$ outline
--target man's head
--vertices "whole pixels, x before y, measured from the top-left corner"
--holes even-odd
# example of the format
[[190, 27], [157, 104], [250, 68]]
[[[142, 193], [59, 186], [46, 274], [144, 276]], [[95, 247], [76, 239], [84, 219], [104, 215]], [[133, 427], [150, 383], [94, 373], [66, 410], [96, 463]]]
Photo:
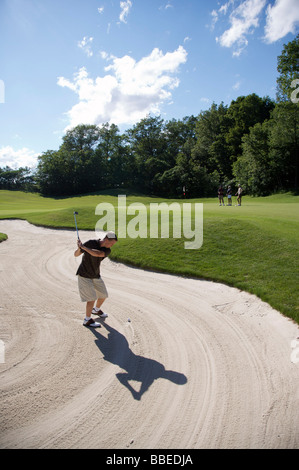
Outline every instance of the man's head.
[[104, 234], [104, 236], [100, 239], [101, 241], [101, 246], [103, 246], [107, 248], [111, 248], [117, 241], [117, 236], [113, 231], [109, 231]]

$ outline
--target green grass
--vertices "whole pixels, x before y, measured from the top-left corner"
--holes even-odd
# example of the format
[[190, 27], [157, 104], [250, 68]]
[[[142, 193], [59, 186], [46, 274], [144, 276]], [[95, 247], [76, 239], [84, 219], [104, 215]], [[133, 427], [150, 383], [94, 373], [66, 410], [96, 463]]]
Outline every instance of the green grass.
[[[219, 207], [216, 199], [187, 200], [183, 202], [202, 202], [204, 209], [204, 227], [203, 246], [198, 250], [184, 250], [184, 239], [175, 238], [165, 239], [138, 238], [134, 239], [129, 238], [121, 239], [113, 248], [112, 257], [116, 260], [144, 268], [217, 281], [236, 287], [256, 295], [299, 324], [299, 297], [298, 293], [299, 265], [299, 197], [287, 194], [260, 198], [243, 197], [242, 207]], [[0, 191], [0, 218], [16, 218], [25, 219], [34, 224], [56, 227], [74, 228], [73, 210], [79, 211], [77, 218], [79, 229], [93, 230], [100, 216], [95, 214], [96, 205], [102, 202], [111, 203], [117, 209], [117, 196], [106, 194], [59, 199], [44, 198], [39, 195], [20, 192]], [[127, 206], [133, 202], [142, 202], [149, 210], [149, 203], [162, 202], [162, 199], [127, 194]], [[168, 204], [183, 201], [165, 200]]]
[[7, 235], [2, 233], [0, 233], [0, 242], [1, 242], [7, 239]]

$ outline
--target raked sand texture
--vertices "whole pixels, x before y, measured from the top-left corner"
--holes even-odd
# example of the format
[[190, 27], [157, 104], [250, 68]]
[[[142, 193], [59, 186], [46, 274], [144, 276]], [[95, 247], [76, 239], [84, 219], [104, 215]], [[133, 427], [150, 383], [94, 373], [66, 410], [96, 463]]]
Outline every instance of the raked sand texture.
[[[220, 284], [145, 271], [104, 260], [100, 269], [110, 295], [102, 308], [110, 315], [99, 330], [82, 327], [85, 305], [80, 301], [77, 286], [76, 272], [80, 259], [73, 257], [76, 246], [76, 231], [53, 230], [36, 227], [24, 221], [2, 220], [0, 230], [8, 235], [8, 240], [0, 244], [0, 337], [6, 353], [0, 365], [0, 448], [13, 448], [193, 449], [202, 448], [299, 448], [299, 356], [298, 326], [254, 296]], [[92, 232], [80, 232], [82, 241], [96, 237]]]

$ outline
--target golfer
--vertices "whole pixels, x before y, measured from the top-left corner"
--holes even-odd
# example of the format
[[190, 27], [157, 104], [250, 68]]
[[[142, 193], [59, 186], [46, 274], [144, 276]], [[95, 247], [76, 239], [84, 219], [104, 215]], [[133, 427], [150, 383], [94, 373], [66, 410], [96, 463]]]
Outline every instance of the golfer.
[[224, 204], [223, 193], [224, 195], [222, 185], [220, 185], [219, 189], [218, 187], [218, 193], [219, 205], [220, 207], [222, 202], [223, 206], [226, 204]]
[[241, 206], [242, 196], [243, 190], [240, 184], [238, 184], [238, 189], [236, 194], [237, 198], [238, 206]]
[[232, 193], [231, 186], [228, 186], [227, 191], [228, 206], [232, 206]]
[[83, 257], [77, 271], [79, 292], [82, 302], [86, 302], [86, 314], [83, 325], [87, 327], [101, 327], [100, 323], [95, 322], [95, 320], [90, 315], [95, 314], [102, 318], [109, 316], [100, 309], [103, 303], [108, 296], [108, 293], [103, 280], [100, 275], [100, 265], [104, 258], [108, 256], [111, 252], [111, 247], [117, 242], [117, 237], [114, 232], [108, 231], [102, 239], [88, 241], [83, 244], [79, 238], [77, 242], [78, 247], [74, 253], [74, 256], [77, 257], [83, 254]]

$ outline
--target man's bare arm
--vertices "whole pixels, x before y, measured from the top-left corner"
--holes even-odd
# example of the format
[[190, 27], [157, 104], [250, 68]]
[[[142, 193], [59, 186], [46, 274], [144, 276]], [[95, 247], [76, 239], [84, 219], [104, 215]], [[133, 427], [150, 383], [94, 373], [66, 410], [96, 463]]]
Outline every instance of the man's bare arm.
[[74, 254], [75, 257], [81, 256], [82, 252], [81, 250], [85, 251], [91, 255], [91, 256], [98, 257], [105, 257], [105, 252], [99, 250], [87, 248], [86, 245], [85, 247], [79, 239], [77, 243], [78, 245], [78, 247]]

